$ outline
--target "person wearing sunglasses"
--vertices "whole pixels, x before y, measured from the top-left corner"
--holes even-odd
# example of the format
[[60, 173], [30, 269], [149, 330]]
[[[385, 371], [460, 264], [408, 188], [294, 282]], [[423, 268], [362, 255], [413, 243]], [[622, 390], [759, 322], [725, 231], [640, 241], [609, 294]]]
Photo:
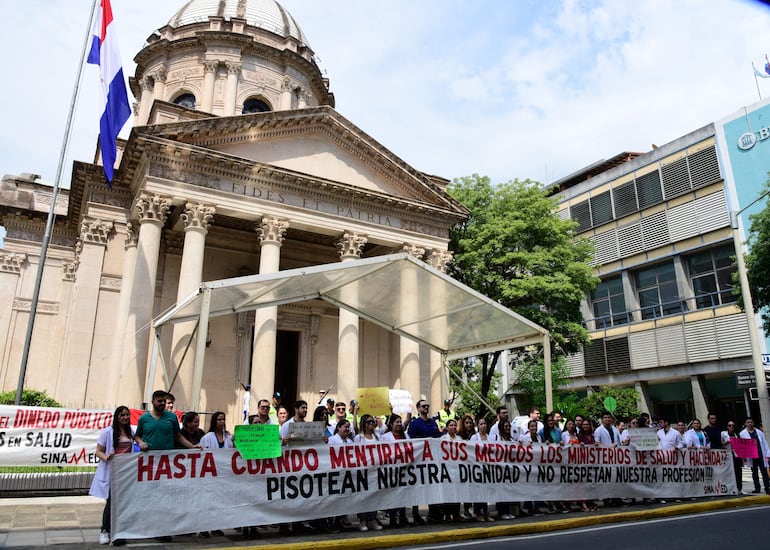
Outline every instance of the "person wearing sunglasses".
[[[721, 432], [720, 441], [721, 439], [722, 448], [732, 450], [732, 445], [731, 440], [734, 438], [739, 438], [739, 434], [735, 420], [729, 420], [726, 425], [726, 430]], [[736, 456], [733, 452], [733, 464], [736, 481], [737, 489], [739, 493], [742, 492], [742, 477], [743, 459]]]

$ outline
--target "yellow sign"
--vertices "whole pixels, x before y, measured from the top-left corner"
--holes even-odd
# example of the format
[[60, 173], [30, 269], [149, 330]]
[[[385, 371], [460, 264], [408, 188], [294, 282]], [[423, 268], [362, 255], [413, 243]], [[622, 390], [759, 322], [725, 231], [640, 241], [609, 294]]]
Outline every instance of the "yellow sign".
[[389, 396], [389, 387], [371, 387], [369, 388], [358, 388], [357, 393], [357, 399], [359, 403], [359, 414], [369, 414], [373, 416], [386, 416], [391, 414], [391, 408]]
[[235, 425], [234, 441], [235, 445], [243, 458], [247, 460], [269, 458], [276, 458], [282, 456], [281, 442], [278, 425], [270, 424], [254, 424], [250, 425]]

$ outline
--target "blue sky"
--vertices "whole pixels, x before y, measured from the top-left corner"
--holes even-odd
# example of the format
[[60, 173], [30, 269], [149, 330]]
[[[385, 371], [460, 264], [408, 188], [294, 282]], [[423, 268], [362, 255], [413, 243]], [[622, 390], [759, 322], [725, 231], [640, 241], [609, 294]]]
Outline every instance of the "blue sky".
[[[627, 150], [643, 152], [725, 116], [759, 99], [750, 63], [762, 64], [769, 49], [770, 10], [762, 3], [743, 0], [638, 0], [551, 1], [447, 0], [393, 0], [374, 2], [283, 0], [283, 4], [300, 24], [329, 78], [338, 103], [336, 109], [415, 168], [449, 178], [481, 173], [497, 181], [530, 178], [547, 184], [596, 161]], [[5, 31], [0, 37], [6, 77], [0, 93], [0, 174], [38, 173], [48, 182], [54, 179], [82, 41], [88, 25], [89, 2], [67, 0], [2, 1]], [[112, 0], [126, 78], [135, 70], [131, 60], [149, 34], [166, 22], [184, 2], [176, 0]], [[99, 117], [96, 70], [86, 67], [63, 182], [67, 184], [72, 161], [93, 159]], [[770, 96], [770, 79], [758, 82], [763, 96]], [[128, 137], [130, 122], [120, 135]]]

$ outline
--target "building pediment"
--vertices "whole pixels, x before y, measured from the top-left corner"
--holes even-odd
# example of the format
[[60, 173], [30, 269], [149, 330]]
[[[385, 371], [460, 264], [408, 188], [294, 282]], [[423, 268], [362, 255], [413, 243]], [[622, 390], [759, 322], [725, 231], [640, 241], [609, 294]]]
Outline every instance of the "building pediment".
[[134, 132], [151, 139], [156, 138], [193, 146], [199, 150], [233, 157], [331, 182], [377, 195], [384, 195], [465, 214], [465, 209], [445, 192], [440, 178], [429, 176], [413, 168], [328, 106], [297, 110], [260, 113], [230, 117], [201, 118], [200, 113], [192, 112], [191, 120], [180, 120], [184, 115], [177, 106], [156, 102], [149, 120], [170, 120], [169, 111], [174, 113], [176, 121], [137, 128]]

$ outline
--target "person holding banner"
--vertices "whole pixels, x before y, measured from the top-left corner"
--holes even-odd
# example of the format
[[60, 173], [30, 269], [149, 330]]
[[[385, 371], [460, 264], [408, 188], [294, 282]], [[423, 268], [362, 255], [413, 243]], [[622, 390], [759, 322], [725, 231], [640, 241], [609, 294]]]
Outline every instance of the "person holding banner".
[[138, 421], [135, 437], [141, 451], [156, 450], [170, 450], [175, 448], [175, 444], [188, 449], [196, 448], [201, 449], [200, 445], [194, 445], [182, 436], [177, 417], [174, 413], [166, 410], [166, 401], [167, 393], [163, 390], [156, 390], [152, 396], [152, 409], [141, 416]]
[[703, 429], [699, 419], [693, 419], [691, 429], [686, 432], [683, 437], [685, 447], [690, 448], [710, 448], [710, 442], [706, 433]]
[[[105, 545], [110, 543], [111, 522], [110, 473], [110, 462], [114, 455], [134, 452], [134, 436], [130, 424], [130, 410], [125, 406], [120, 406], [114, 411], [112, 425], [106, 428], [100, 433], [97, 444], [96, 455], [99, 460], [95, 476], [89, 490], [89, 495], [107, 499], [103, 513], [99, 543]], [[117, 546], [125, 542], [117, 539], [112, 543]]]
[[[731, 443], [734, 438], [739, 438], [739, 434], [736, 430], [736, 424], [734, 420], [729, 420], [726, 426], [726, 430], [721, 432], [721, 438], [722, 448], [727, 449], [732, 451], [732, 445]], [[739, 493], [742, 491], [742, 475], [743, 459], [736, 456], [734, 451], [732, 452], [733, 460], [733, 465], [736, 481], [737, 489]]]
[[740, 433], [740, 438], [745, 439], [753, 439], [757, 446], [758, 454], [758, 458], [754, 459], [749, 459], [752, 472], [752, 477], [755, 489], [752, 493], [760, 493], [759, 472], [761, 470], [765, 491], [770, 496], [770, 480], [767, 473], [768, 459], [770, 452], [764, 435], [762, 431], [755, 428], [754, 420], [749, 416], [744, 423], [745, 428]]
[[[392, 414], [388, 417], [387, 430], [380, 438], [380, 442], [392, 442], [402, 440], [410, 439], [409, 435], [404, 430], [402, 417], [397, 414]], [[400, 527], [408, 527], [410, 525], [406, 516], [406, 507], [388, 509], [389, 522], [391, 528]]]
[[[360, 418], [359, 428], [360, 432], [355, 437], [356, 444], [375, 444], [380, 441], [375, 431], [377, 421], [369, 414], [363, 414]], [[382, 530], [383, 527], [377, 519], [377, 511], [357, 513], [359, 520], [359, 530], [363, 532], [368, 531], [370, 528], [377, 531]]]
[[204, 435], [200, 442], [203, 449], [227, 449], [234, 448], [233, 438], [231, 433], [226, 430], [226, 418], [224, 412], [218, 411], [212, 415], [209, 427], [209, 431]]
[[184, 414], [181, 433], [183, 437], [193, 444], [198, 444], [205, 434], [201, 428], [200, 430], [200, 418], [198, 412], [191, 411]]

